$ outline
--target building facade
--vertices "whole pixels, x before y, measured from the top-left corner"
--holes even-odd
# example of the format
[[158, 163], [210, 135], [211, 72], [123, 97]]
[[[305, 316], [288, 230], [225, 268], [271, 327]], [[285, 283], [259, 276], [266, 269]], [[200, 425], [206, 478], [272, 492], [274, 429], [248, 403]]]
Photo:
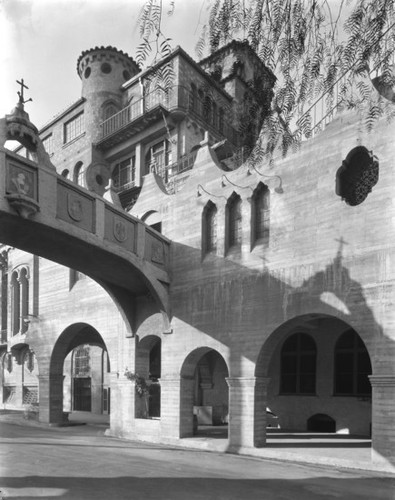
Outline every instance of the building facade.
[[[364, 132], [358, 112], [339, 111], [326, 128], [302, 144], [299, 152], [277, 159], [274, 166], [246, 162], [270, 103], [275, 77], [245, 43], [233, 42], [197, 64], [180, 47], [148, 70], [141, 71], [131, 57], [109, 46], [83, 51], [76, 66], [82, 82], [82, 97], [43, 128], [39, 135], [57, 173], [139, 218], [171, 241], [170, 323], [165, 328], [161, 312], [144, 296], [122, 305], [102, 285], [80, 272], [5, 245], [2, 250], [2, 356], [1, 360], [2, 408], [17, 410], [35, 406], [40, 421], [53, 423], [51, 405], [60, 400], [65, 413], [78, 410], [110, 414], [110, 434], [129, 438], [173, 443], [192, 435], [197, 424], [228, 425], [228, 449], [243, 451], [265, 445], [269, 408], [281, 428], [297, 431], [329, 432], [372, 437], [372, 459], [388, 469], [395, 465], [394, 413], [395, 409], [395, 338], [392, 303], [394, 297], [393, 192], [393, 125], [379, 120], [371, 133]], [[63, 367], [63, 376], [49, 377], [52, 365]], [[30, 154], [20, 147], [18, 154]]]

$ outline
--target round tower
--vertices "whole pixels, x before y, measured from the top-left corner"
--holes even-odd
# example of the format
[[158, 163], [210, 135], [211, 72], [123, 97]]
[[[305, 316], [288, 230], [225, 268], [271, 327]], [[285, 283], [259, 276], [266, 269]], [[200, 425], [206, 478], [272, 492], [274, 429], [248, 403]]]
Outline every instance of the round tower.
[[124, 52], [120, 51], [113, 47], [109, 46], [107, 47], [98, 47], [82, 52], [77, 63], [77, 71], [82, 81], [82, 97], [86, 99], [84, 110], [85, 118], [85, 129], [92, 142], [99, 141], [101, 132], [100, 124], [123, 107], [121, 85], [138, 73], [140, 69], [136, 62]]

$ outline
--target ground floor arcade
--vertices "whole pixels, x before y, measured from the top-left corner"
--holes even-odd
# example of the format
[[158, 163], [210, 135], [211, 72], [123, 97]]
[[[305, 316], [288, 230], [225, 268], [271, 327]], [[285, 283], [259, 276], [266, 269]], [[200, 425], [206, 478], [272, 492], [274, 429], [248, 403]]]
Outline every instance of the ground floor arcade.
[[[185, 355], [178, 373], [166, 374], [162, 336], [149, 335], [140, 339], [136, 344], [134, 364], [126, 371], [115, 370], [110, 366], [106, 343], [99, 333], [88, 325], [70, 326], [67, 332], [67, 345], [62, 334], [53, 349], [48, 372], [40, 371], [35, 357], [40, 422], [55, 425], [65, 424], [65, 415], [76, 410], [89, 410], [94, 414], [108, 414], [109, 434], [117, 436], [154, 442], [190, 443], [221, 447], [226, 451], [254, 453], [265, 447], [273, 448], [279, 441], [314, 440], [313, 435], [325, 435], [328, 444], [339, 438], [345, 446], [358, 440], [363, 448], [369, 447], [371, 438], [373, 463], [381, 463], [384, 468], [393, 467], [395, 451], [389, 438], [393, 425], [386, 417], [395, 395], [395, 377], [375, 373], [368, 346], [359, 334], [344, 321], [331, 317], [310, 315], [297, 318], [283, 325], [262, 344], [253, 375], [236, 377], [231, 355], [209, 346], [197, 346]], [[90, 406], [82, 406], [75, 393], [84, 375], [89, 375], [92, 382]], [[4, 399], [10, 378], [4, 377], [10, 362], [5, 355], [3, 362], [3, 409], [7, 408]], [[88, 347], [91, 355], [90, 373], [86, 372], [86, 355]], [[111, 395], [111, 405], [104, 398], [105, 391]], [[23, 356], [24, 363], [28, 363], [28, 357]]]

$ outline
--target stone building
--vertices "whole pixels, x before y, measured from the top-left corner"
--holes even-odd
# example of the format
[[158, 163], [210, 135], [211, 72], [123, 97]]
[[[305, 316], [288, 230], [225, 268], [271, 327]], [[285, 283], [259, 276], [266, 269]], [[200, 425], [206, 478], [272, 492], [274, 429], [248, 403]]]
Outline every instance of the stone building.
[[[394, 421], [395, 393], [394, 273], [392, 268], [395, 210], [392, 199], [394, 183], [392, 134], [395, 127], [383, 120], [376, 123], [372, 133], [364, 132], [358, 112], [339, 110], [323, 130], [303, 142], [300, 151], [276, 160], [275, 166], [245, 162], [270, 104], [275, 77], [245, 43], [233, 42], [197, 64], [179, 47], [164, 59], [142, 72], [130, 56], [111, 47], [97, 47], [82, 53], [76, 67], [82, 82], [82, 97], [39, 131], [39, 136], [59, 179], [70, 189], [90, 192], [96, 207], [96, 230], [108, 236], [108, 220], [101, 215], [107, 209], [131, 214], [159, 238], [159, 233], [169, 241], [170, 285], [164, 284], [169, 306], [164, 312], [154, 300], [152, 287], [125, 298], [119, 287], [109, 286], [100, 273], [117, 276], [117, 266], [101, 260], [101, 270], [93, 267], [83, 243], [76, 244], [73, 257], [59, 249], [51, 262], [40, 241], [21, 239], [23, 251], [12, 247], [12, 236], [2, 234], [2, 316], [1, 359], [2, 409], [37, 407], [39, 421], [61, 425], [62, 414], [76, 410], [110, 413], [110, 435], [172, 443], [194, 434], [194, 413], [200, 423], [228, 426], [228, 449], [242, 451], [265, 445], [269, 407], [281, 429], [372, 436], [372, 459], [386, 468], [395, 465]], [[76, 210], [68, 197], [55, 199], [60, 220], [67, 211], [71, 224], [82, 224], [83, 210]], [[18, 152], [27, 168], [41, 167], [40, 157], [22, 142]], [[123, 224], [112, 229], [119, 244], [127, 240]], [[151, 262], [162, 263], [153, 246]], [[2, 147], [2, 158], [16, 158]], [[76, 267], [66, 267], [74, 257]]]

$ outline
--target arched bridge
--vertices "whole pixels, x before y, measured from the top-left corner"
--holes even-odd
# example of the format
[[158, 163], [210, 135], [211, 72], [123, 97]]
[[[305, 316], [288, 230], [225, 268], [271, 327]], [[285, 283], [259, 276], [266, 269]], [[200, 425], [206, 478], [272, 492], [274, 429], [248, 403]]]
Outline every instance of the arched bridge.
[[[168, 290], [170, 282], [169, 273], [170, 241], [138, 219], [109, 203], [100, 196], [69, 181], [57, 173], [42, 145], [34, 126], [29, 121], [22, 105], [17, 113], [0, 120], [0, 242], [49, 259], [84, 273], [102, 284], [120, 300], [121, 306], [127, 305], [131, 298], [148, 296], [156, 302], [155, 308], [163, 313], [166, 319], [170, 316]], [[36, 161], [31, 161], [5, 148], [6, 139], [17, 140], [34, 152]]]

